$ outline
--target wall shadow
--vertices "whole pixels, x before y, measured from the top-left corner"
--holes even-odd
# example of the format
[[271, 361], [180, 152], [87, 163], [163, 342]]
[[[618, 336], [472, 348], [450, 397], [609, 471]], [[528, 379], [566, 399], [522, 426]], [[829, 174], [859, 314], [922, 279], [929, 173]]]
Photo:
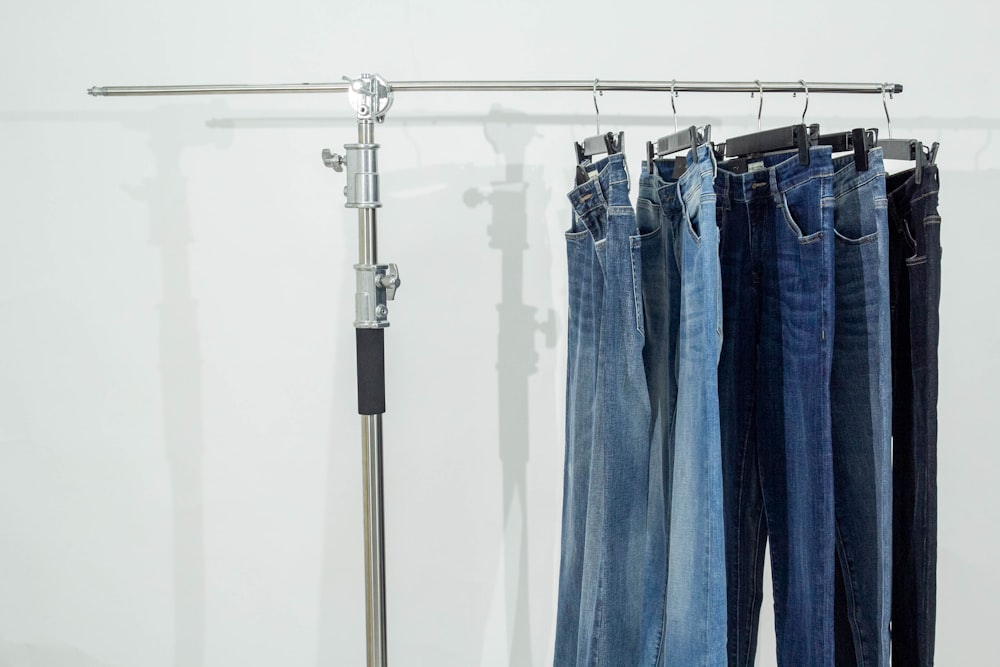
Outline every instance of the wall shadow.
[[144, 134], [156, 166], [155, 174], [137, 184], [123, 186], [130, 196], [148, 206], [150, 225], [150, 242], [160, 250], [162, 295], [160, 305], [159, 366], [165, 453], [170, 469], [173, 518], [174, 660], [175, 667], [201, 667], [205, 662], [205, 567], [203, 481], [203, 455], [204, 451], [201, 344], [197, 304], [192, 287], [190, 257], [194, 239], [181, 160], [184, 149], [208, 146], [223, 149], [229, 146], [231, 132], [208, 132], [203, 120], [213, 106], [201, 105], [160, 107], [145, 114], [134, 114], [123, 125]]
[[[536, 334], [543, 333], [548, 347], [555, 345], [556, 327], [554, 311], [549, 310], [545, 322], [538, 321], [535, 307], [525, 303], [524, 288], [525, 276], [524, 255], [528, 248], [528, 195], [532, 180], [526, 173], [525, 156], [527, 147], [537, 135], [537, 128], [514, 114], [493, 106], [483, 125], [485, 137], [504, 164], [504, 180], [491, 182], [489, 190], [467, 190], [464, 197], [467, 206], [489, 205], [492, 222], [488, 225], [489, 247], [501, 251], [501, 300], [497, 305], [497, 416], [499, 448], [503, 476], [504, 580], [508, 653], [511, 665], [529, 667], [533, 666], [530, 608], [530, 587], [527, 475], [530, 447], [530, 378], [537, 370]], [[536, 187], [541, 174], [535, 174]]]

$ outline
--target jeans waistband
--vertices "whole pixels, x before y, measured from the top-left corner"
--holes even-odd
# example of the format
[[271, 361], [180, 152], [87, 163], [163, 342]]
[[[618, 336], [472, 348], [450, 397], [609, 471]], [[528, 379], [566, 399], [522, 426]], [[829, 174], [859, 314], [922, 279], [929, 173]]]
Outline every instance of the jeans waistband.
[[[687, 154], [687, 168], [678, 181], [677, 189], [684, 202], [685, 210], [692, 211], [700, 205], [703, 196], [709, 194], [714, 202], [713, 180], [717, 173], [717, 163], [711, 148], [707, 145], [701, 145]], [[710, 192], [704, 192], [706, 186]]]
[[781, 153], [766, 155], [749, 161], [752, 166], [760, 164], [758, 170], [739, 174], [726, 169], [726, 163], [719, 164], [715, 185], [716, 193], [719, 197], [734, 201], [748, 202], [765, 196], [776, 197], [813, 178], [833, 176], [832, 149], [828, 146], [812, 146], [810, 150], [810, 164], [801, 165], [797, 152]]
[[939, 172], [936, 164], [923, 166], [921, 182], [918, 184], [914, 178], [916, 170], [913, 168], [886, 176], [886, 187], [888, 195], [894, 209], [900, 212], [909, 212], [912, 203], [932, 194], [936, 194], [939, 190]]
[[597, 171], [597, 176], [574, 188], [567, 195], [574, 209], [579, 216], [584, 217], [595, 209], [605, 209], [616, 206], [632, 208], [629, 198], [629, 177], [624, 154], [617, 153], [598, 160], [591, 167]]
[[674, 176], [673, 160], [654, 162], [654, 172], [651, 176], [648, 172], [648, 162], [643, 161], [639, 195], [661, 206], [664, 211], [669, 211], [680, 207], [680, 193], [685, 193], [686, 200], [685, 206], [689, 207], [697, 205], [696, 198], [700, 196], [705, 176], [715, 177], [717, 172], [717, 162], [714, 154], [708, 145], [700, 145], [695, 150], [689, 151], [685, 157], [676, 159], [686, 159], [687, 168], [679, 178]]
[[915, 257], [922, 256], [927, 252], [926, 230], [923, 222], [928, 216], [937, 215], [937, 196], [940, 187], [938, 166], [933, 164], [923, 166], [921, 182], [917, 183], [915, 177], [915, 169], [910, 169], [887, 176], [886, 185], [889, 204], [889, 217], [890, 229], [903, 238]]
[[868, 169], [860, 172], [856, 167], [854, 155], [843, 155], [833, 159], [833, 194], [836, 199], [867, 184], [873, 180], [885, 178], [885, 173], [882, 148], [876, 147], [868, 150]]

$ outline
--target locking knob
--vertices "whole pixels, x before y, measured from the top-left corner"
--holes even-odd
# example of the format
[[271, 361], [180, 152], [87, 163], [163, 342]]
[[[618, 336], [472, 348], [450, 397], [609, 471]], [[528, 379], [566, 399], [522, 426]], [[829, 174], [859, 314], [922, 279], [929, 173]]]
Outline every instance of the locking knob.
[[330, 149], [323, 149], [322, 154], [322, 159], [325, 166], [333, 169], [338, 172], [342, 172], [345, 161], [343, 156], [331, 152]]

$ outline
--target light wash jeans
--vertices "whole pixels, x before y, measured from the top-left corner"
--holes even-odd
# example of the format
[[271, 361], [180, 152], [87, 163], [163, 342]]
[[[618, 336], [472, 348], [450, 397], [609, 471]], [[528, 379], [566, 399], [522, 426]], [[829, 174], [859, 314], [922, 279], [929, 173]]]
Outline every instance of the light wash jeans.
[[[722, 343], [722, 305], [715, 186], [716, 160], [706, 145], [682, 158], [687, 167], [680, 179], [673, 178], [673, 161], [655, 162], [652, 175], [644, 163], [637, 211], [642, 229], [644, 217], [654, 218], [661, 228], [663, 268], [655, 274], [644, 261], [645, 304], [648, 320], [652, 312], [666, 314], [662, 338], [647, 340], [647, 369], [654, 404], [662, 404], [665, 417], [662, 440], [654, 445], [663, 450], [662, 474], [650, 481], [662, 486], [662, 529], [652, 531], [651, 545], [665, 545], [662, 553], [649, 552], [650, 566], [644, 594], [650, 614], [645, 618], [642, 665], [693, 666], [726, 665], [727, 617], [722, 480], [717, 366]], [[660, 489], [649, 497], [661, 497]]]

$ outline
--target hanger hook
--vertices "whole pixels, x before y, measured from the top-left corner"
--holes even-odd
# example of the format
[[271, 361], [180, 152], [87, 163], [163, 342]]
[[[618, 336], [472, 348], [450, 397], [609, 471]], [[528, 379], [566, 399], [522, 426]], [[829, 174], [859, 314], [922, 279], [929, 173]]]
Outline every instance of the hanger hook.
[[[883, 83], [881, 86], [882, 100], [886, 118], [887, 122], [888, 135], [891, 140], [892, 137], [891, 119], [890, 117], [886, 97], [887, 88], [887, 84]], [[890, 97], [893, 95], [890, 91]]]
[[[598, 92], [598, 87], [599, 79], [595, 77], [593, 85], [593, 100], [595, 109], [596, 119], [596, 134], [600, 136], [600, 121], [599, 119], [600, 113], [597, 100]], [[603, 95], [603, 91], [600, 91], [600, 94]]]
[[804, 108], [802, 113], [801, 122], [804, 126], [805, 122], [805, 118], [809, 103], [809, 91], [807, 83], [803, 80], [800, 79], [799, 82], [802, 86], [804, 90], [805, 96], [805, 103]]
[[[758, 131], [762, 130], [761, 129], [761, 122], [763, 102], [763, 88], [761, 83], [759, 79], [754, 81], [757, 84], [759, 93], [759, 102], [757, 118]], [[751, 97], [753, 97], [753, 92], [751, 92]]]
[[676, 90], [675, 92], [676, 79], [673, 79], [671, 85], [670, 93], [671, 99], [671, 104], [673, 112], [673, 117], [675, 134], [677, 131], [677, 113], [675, 103], [675, 99], [677, 96]]

